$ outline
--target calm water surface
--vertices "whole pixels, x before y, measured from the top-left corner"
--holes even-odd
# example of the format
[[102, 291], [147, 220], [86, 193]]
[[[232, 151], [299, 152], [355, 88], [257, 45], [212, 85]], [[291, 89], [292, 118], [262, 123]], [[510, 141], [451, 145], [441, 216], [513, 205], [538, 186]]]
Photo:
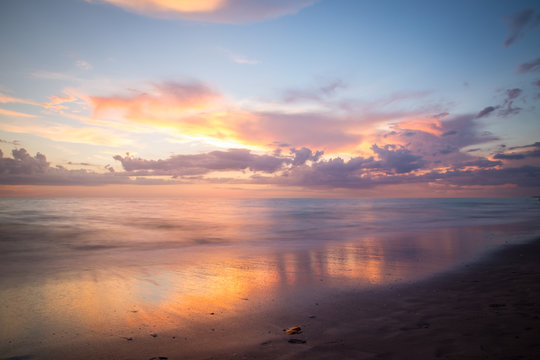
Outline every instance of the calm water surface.
[[478, 257], [502, 244], [525, 241], [540, 236], [540, 203], [535, 199], [461, 199], [339, 200], [305, 199], [211, 200], [108, 199], [0, 199], [0, 359], [28, 353], [38, 354], [49, 346], [67, 346], [77, 339], [87, 341], [135, 336], [161, 330], [190, 327], [200, 317], [212, 312], [224, 318], [240, 318], [250, 311], [279, 307], [286, 301], [298, 302], [344, 291], [418, 280], [452, 268]]

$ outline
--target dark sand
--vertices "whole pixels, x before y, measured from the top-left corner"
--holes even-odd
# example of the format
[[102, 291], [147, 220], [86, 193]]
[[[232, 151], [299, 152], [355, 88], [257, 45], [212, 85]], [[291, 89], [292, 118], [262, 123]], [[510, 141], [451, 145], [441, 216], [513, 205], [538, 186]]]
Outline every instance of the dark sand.
[[[158, 336], [140, 336], [130, 339], [114, 336], [107, 342], [95, 343], [90, 339], [23, 357], [13, 359], [163, 359], [442, 359], [540, 359], [540, 239], [527, 244], [507, 246], [473, 264], [465, 265], [459, 269], [418, 283], [358, 290], [356, 293], [336, 293], [332, 298], [314, 295], [314, 299], [286, 303], [276, 298], [276, 308], [272, 310], [245, 299], [239, 299], [246, 307], [246, 313], [240, 318], [226, 318], [219, 313], [211, 314], [188, 328], [180, 328], [167, 332], [154, 331]], [[295, 325], [302, 326], [303, 333], [296, 335], [287, 335], [281, 330]]]
[[[532, 243], [508, 246], [473, 264], [467, 265], [453, 273], [442, 275], [420, 283], [351, 294], [318, 305], [306, 304], [309, 311], [298, 310], [297, 314], [283, 312], [270, 323], [278, 322], [285, 327], [300, 325], [303, 329], [302, 335], [279, 335], [271, 336], [251, 348], [243, 346], [229, 348], [224, 352], [217, 351], [213, 354], [193, 354], [194, 358], [263, 359], [502, 359], [540, 359], [540, 239]], [[246, 326], [243, 336], [247, 343], [250, 336], [250, 328]], [[305, 340], [305, 344], [288, 343], [289, 339]], [[171, 348], [169, 359], [175, 359], [174, 352]], [[275, 327], [268, 325], [269, 331], [275, 332]]]

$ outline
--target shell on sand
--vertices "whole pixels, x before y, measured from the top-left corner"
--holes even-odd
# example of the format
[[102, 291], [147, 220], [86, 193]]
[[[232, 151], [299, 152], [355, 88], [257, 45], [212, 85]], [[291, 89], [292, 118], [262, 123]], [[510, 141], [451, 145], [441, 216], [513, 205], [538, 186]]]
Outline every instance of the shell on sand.
[[302, 330], [300, 326], [293, 326], [287, 329], [283, 329], [284, 332], [289, 335], [294, 335], [302, 333]]

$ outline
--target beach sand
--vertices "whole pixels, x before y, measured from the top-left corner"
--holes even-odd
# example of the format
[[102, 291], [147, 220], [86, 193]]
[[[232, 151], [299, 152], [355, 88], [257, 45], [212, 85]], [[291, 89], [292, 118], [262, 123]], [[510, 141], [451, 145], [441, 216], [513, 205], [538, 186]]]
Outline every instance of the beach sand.
[[[239, 358], [274, 359], [513, 359], [540, 359], [540, 239], [532, 243], [508, 246], [473, 264], [467, 265], [453, 272], [418, 283], [364, 293], [350, 294], [332, 303], [320, 304], [320, 311], [314, 311], [315, 318], [296, 321], [305, 329], [301, 336], [282, 335], [271, 342], [243, 352]], [[306, 344], [291, 344], [286, 341], [292, 337], [305, 340]]]
[[[14, 359], [192, 359], [472, 359], [540, 359], [540, 251], [540, 239], [526, 244], [508, 245], [471, 264], [464, 264], [457, 269], [419, 282], [359, 289], [354, 292], [336, 291], [335, 295], [313, 294], [312, 298], [304, 296], [295, 301], [276, 299], [277, 306], [269, 309], [247, 299], [238, 299], [245, 303], [246, 310], [241, 317], [223, 317], [218, 311], [193, 322], [191, 327], [162, 331], [155, 329], [157, 336], [139, 336], [132, 339], [112, 336], [109, 341], [94, 342], [90, 339], [45, 349], [41, 352], [7, 358]], [[301, 334], [287, 335], [282, 329], [297, 325], [302, 328]]]

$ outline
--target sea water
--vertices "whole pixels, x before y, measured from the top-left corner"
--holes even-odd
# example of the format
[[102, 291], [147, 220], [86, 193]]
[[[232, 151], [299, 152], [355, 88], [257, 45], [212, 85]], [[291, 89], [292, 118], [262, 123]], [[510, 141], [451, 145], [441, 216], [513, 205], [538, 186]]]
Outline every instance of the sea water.
[[292, 302], [338, 292], [417, 281], [460, 266], [503, 245], [531, 240], [540, 236], [540, 202], [535, 198], [512, 199], [145, 199], [108, 198], [62, 198], [18, 199], [0, 199], [0, 344], [0, 358], [26, 353], [35, 354], [50, 346], [67, 346], [77, 340], [127, 337], [150, 332], [157, 327], [163, 330], [189, 326], [199, 316], [210, 313], [237, 318], [244, 316], [246, 300], [260, 311], [283, 305], [275, 299], [287, 299]]

